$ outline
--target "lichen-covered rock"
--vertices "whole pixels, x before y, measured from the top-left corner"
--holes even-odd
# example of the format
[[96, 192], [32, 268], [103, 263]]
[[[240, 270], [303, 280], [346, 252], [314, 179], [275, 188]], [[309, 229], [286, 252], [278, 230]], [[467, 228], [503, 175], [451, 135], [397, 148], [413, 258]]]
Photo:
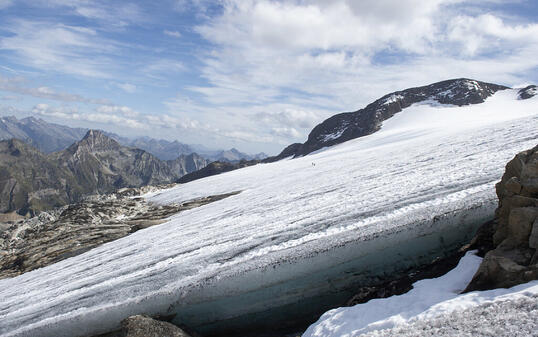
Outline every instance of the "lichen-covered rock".
[[505, 172], [501, 180], [496, 186], [499, 203], [494, 222], [487, 225], [487, 229], [481, 230], [473, 242], [471, 246], [478, 247], [489, 247], [489, 251], [485, 255], [484, 260], [465, 291], [482, 290], [512, 286], [530, 281], [538, 278], [538, 146], [532, 149], [518, 154], [507, 164]]
[[122, 321], [123, 332], [125, 337], [190, 337], [188, 334], [178, 327], [170, 323], [156, 320], [148, 316], [142, 315], [134, 315]]

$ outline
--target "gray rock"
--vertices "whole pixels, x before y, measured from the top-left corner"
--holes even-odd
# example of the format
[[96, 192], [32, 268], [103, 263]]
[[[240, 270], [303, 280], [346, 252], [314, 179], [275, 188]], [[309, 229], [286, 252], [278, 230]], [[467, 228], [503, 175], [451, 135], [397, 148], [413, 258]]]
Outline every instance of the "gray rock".
[[190, 337], [188, 334], [178, 327], [170, 323], [156, 320], [148, 316], [142, 315], [138, 315], [129, 317], [121, 322], [125, 337]]

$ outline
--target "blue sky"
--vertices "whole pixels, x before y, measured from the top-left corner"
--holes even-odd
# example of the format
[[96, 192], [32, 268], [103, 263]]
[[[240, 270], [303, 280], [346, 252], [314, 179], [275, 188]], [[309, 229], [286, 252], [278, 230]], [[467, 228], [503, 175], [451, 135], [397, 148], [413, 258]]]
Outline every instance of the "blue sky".
[[276, 153], [290, 143], [304, 141], [312, 127], [335, 113], [356, 110], [388, 92], [457, 77], [467, 77], [512, 86], [538, 83], [538, 1], [398, 0], [297, 0], [293, 1], [243, 0], [206, 1], [200, 0], [124, 1], [64, 0], [0, 0], [0, 115], [33, 116], [68, 125], [99, 128], [129, 136], [145, 135], [188, 143], [199, 143], [216, 148], [236, 147], [243, 151]]

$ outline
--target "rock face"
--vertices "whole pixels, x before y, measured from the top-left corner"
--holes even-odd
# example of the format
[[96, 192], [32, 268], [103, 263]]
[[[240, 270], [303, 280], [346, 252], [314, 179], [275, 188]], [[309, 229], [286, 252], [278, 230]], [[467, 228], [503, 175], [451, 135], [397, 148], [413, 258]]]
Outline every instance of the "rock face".
[[227, 197], [236, 193], [212, 196], [178, 204], [159, 206], [148, 203], [142, 198], [132, 197], [139, 194], [152, 190], [148, 187], [140, 189], [122, 189], [116, 193], [102, 196], [98, 195], [88, 197], [82, 202], [63, 207], [50, 212], [42, 212], [38, 216], [22, 221], [13, 221], [0, 229], [0, 279], [14, 276], [55, 263], [62, 260], [85, 252], [104, 243], [118, 239], [144, 228], [163, 223], [165, 218], [182, 211], [198, 207]]
[[501, 181], [496, 186], [496, 190], [499, 200], [499, 204], [494, 221], [485, 225], [473, 241], [472, 246], [487, 251], [481, 266], [465, 291], [481, 290], [508, 287], [527, 282], [538, 278], [538, 146], [530, 150], [519, 153], [507, 164], [506, 169]]
[[19, 140], [0, 141], [0, 212], [4, 213], [14, 211], [25, 214], [49, 209], [80, 201], [83, 196], [98, 193], [109, 193], [121, 188], [172, 183], [182, 176], [206, 166], [208, 161], [194, 154], [180, 157], [172, 161], [162, 161], [145, 151], [120, 145], [117, 141], [96, 130], [90, 130], [83, 139], [62, 151], [46, 155]]
[[455, 79], [435, 83], [427, 86], [412, 88], [392, 93], [384, 96], [360, 110], [353, 112], [346, 112], [332, 116], [314, 128], [309, 135], [307, 141], [302, 144], [296, 143], [289, 146], [276, 157], [272, 157], [267, 161], [273, 161], [292, 156], [302, 156], [325, 147], [335, 145], [352, 139], [371, 134], [379, 130], [383, 121], [415, 103], [427, 101], [443, 104], [450, 104], [458, 106], [481, 103], [488, 97], [500, 90], [509, 89], [504, 86], [467, 79]]
[[13, 139], [0, 142], [0, 212], [4, 213], [17, 210], [24, 214], [31, 210], [38, 210], [61, 206], [78, 199], [82, 196], [80, 187], [72, 173], [66, 168], [58, 166], [56, 162], [32, 147], [18, 140]]

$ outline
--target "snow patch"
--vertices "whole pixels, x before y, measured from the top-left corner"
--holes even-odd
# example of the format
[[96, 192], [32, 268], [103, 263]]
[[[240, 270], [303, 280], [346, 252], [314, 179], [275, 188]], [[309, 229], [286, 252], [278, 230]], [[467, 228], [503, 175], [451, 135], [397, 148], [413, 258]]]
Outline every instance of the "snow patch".
[[[446, 274], [438, 278], [422, 280], [413, 284], [413, 289], [405, 294], [382, 299], [375, 299], [365, 303], [349, 307], [335, 309], [327, 312], [315, 323], [308, 328], [302, 337], [318, 337], [357, 336], [374, 331], [394, 328], [447, 315], [455, 311], [460, 311], [477, 306], [495, 302], [514, 301], [526, 297], [538, 295], [538, 281], [531, 282], [508, 289], [498, 289], [487, 291], [460, 294], [470, 281], [478, 268], [482, 259], [478, 257], [472, 252], [468, 252], [460, 261], [457, 267]], [[411, 335], [417, 335], [419, 331], [411, 331]]]

